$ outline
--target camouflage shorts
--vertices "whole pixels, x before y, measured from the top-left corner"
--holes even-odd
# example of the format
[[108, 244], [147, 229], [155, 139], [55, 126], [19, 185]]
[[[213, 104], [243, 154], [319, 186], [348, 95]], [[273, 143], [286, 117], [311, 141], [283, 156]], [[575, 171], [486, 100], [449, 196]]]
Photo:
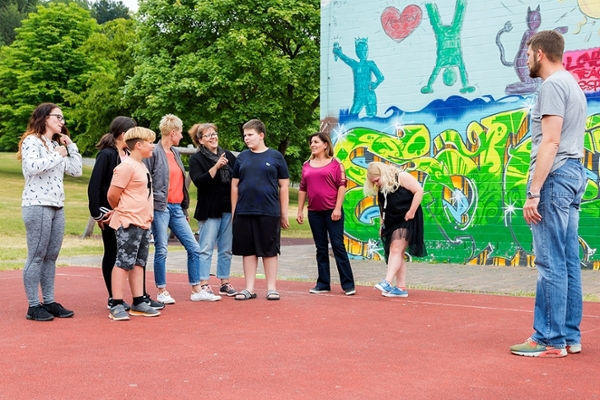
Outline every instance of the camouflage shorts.
[[117, 257], [115, 265], [120, 268], [129, 271], [137, 265], [145, 268], [149, 253], [150, 229], [144, 229], [134, 225], [130, 225], [127, 229], [121, 226], [116, 230], [117, 250]]

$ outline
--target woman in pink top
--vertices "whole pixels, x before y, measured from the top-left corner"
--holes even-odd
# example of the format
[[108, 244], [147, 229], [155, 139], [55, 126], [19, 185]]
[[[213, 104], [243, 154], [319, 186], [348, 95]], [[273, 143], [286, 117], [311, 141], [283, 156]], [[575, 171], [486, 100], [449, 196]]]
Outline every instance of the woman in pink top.
[[318, 277], [316, 286], [308, 292], [315, 294], [330, 292], [330, 267], [328, 245], [329, 241], [334, 254], [342, 288], [347, 296], [356, 294], [353, 274], [344, 243], [344, 216], [342, 207], [346, 188], [346, 177], [344, 167], [333, 155], [333, 147], [329, 136], [321, 131], [310, 136], [309, 140], [311, 151], [311, 158], [303, 164], [301, 182], [298, 197], [298, 208], [297, 221], [300, 225], [304, 222], [303, 215], [304, 203], [308, 196], [308, 219], [316, 247], [316, 256], [318, 267]]

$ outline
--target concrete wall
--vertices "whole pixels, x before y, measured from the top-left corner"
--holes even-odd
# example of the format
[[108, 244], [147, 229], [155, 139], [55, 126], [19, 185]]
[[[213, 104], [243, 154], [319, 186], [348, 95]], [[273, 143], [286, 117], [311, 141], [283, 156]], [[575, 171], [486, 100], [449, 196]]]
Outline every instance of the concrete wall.
[[367, 163], [376, 160], [407, 166], [425, 189], [423, 204], [429, 259], [444, 262], [531, 266], [533, 262], [531, 233], [522, 216], [522, 207], [525, 201], [530, 149], [529, 116], [540, 83], [528, 77], [525, 40], [539, 30], [556, 29], [564, 33], [566, 42], [565, 66], [578, 80], [588, 99], [588, 113], [584, 163], [588, 173], [588, 183], [581, 211], [580, 234], [582, 267], [600, 269], [600, 254], [595, 253], [600, 244], [599, 214], [600, 86], [600, 0], [544, 0], [527, 4], [521, 0], [446, 0], [415, 4], [400, 0], [322, 0], [321, 65], [321, 128], [330, 132], [334, 141], [336, 154], [345, 164], [349, 182], [345, 204], [347, 249], [356, 258], [381, 258], [382, 251], [378, 238], [378, 211], [374, 198], [366, 198], [362, 193]]

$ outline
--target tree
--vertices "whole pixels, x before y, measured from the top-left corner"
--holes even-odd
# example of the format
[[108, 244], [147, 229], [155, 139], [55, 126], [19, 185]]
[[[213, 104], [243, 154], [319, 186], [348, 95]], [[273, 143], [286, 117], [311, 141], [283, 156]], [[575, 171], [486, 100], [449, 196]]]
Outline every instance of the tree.
[[21, 20], [25, 18], [29, 12], [34, 12], [37, 4], [37, 0], [0, 0], [0, 46], [5, 45], [9, 45], [15, 40], [15, 29], [21, 26]]
[[95, 66], [95, 70], [88, 74], [87, 87], [85, 91], [79, 93], [73, 92], [65, 93], [65, 98], [73, 107], [71, 115], [78, 123], [75, 129], [81, 133], [77, 137], [77, 143], [81, 153], [89, 153], [95, 150], [94, 146], [102, 135], [106, 133], [113, 118], [119, 115], [130, 116], [133, 110], [128, 109], [123, 99], [122, 88], [128, 76], [133, 74], [134, 65], [131, 61], [131, 48], [136, 39], [134, 20], [118, 18], [102, 25], [97, 33], [92, 34], [80, 49], [90, 57], [90, 62]]
[[92, 17], [96, 19], [99, 24], [103, 24], [109, 21], [111, 21], [119, 18], [128, 19], [130, 18], [130, 11], [128, 7], [120, 0], [98, 0], [91, 4], [91, 13]]
[[[23, 22], [22, 27], [18, 28], [15, 41], [9, 46], [1, 47], [0, 53], [0, 150], [16, 151], [19, 138], [24, 131], [31, 112], [40, 102], [52, 102], [62, 105], [65, 91], [76, 93], [84, 91], [87, 83], [87, 74], [94, 69], [87, 56], [80, 50], [81, 46], [98, 27], [96, 21], [90, 17], [90, 13], [75, 4], [49, 3], [48, 6], [38, 6], [37, 13], [31, 13]], [[69, 109], [64, 107], [63, 111], [69, 119]]]
[[319, 81], [319, 54], [320, 2], [314, 0], [142, 0], [138, 12], [139, 19], [144, 21], [140, 28], [139, 43], [135, 55], [136, 70], [133, 76], [127, 83], [125, 92], [136, 108], [136, 115], [150, 121], [155, 127], [161, 116], [168, 112], [177, 113], [188, 125], [202, 121], [214, 121], [219, 127], [220, 143], [238, 150], [244, 149], [240, 134], [240, 125], [252, 118], [260, 118], [267, 126], [267, 144], [284, 154], [296, 179], [300, 170], [299, 161], [307, 155], [306, 135], [318, 129]]

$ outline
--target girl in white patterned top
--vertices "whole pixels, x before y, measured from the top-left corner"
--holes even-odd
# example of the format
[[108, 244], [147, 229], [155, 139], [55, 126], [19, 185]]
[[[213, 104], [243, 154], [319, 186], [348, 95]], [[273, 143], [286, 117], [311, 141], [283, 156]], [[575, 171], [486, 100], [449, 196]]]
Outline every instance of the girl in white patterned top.
[[[23, 272], [24, 285], [29, 304], [27, 319], [47, 322], [55, 317], [65, 318], [73, 316], [74, 312], [64, 308], [54, 301], [54, 284], [56, 261], [62, 244], [65, 222], [63, 206], [64, 200], [63, 178], [65, 173], [74, 176], [82, 176], [82, 159], [77, 147], [70, 139], [61, 109], [53, 103], [42, 103], [34, 110], [28, 124], [27, 130], [20, 139], [18, 157], [22, 163], [22, 169], [25, 180], [25, 185], [22, 197], [22, 214], [27, 234], [28, 255]], [[43, 301], [40, 301], [38, 291], [41, 286]]]

